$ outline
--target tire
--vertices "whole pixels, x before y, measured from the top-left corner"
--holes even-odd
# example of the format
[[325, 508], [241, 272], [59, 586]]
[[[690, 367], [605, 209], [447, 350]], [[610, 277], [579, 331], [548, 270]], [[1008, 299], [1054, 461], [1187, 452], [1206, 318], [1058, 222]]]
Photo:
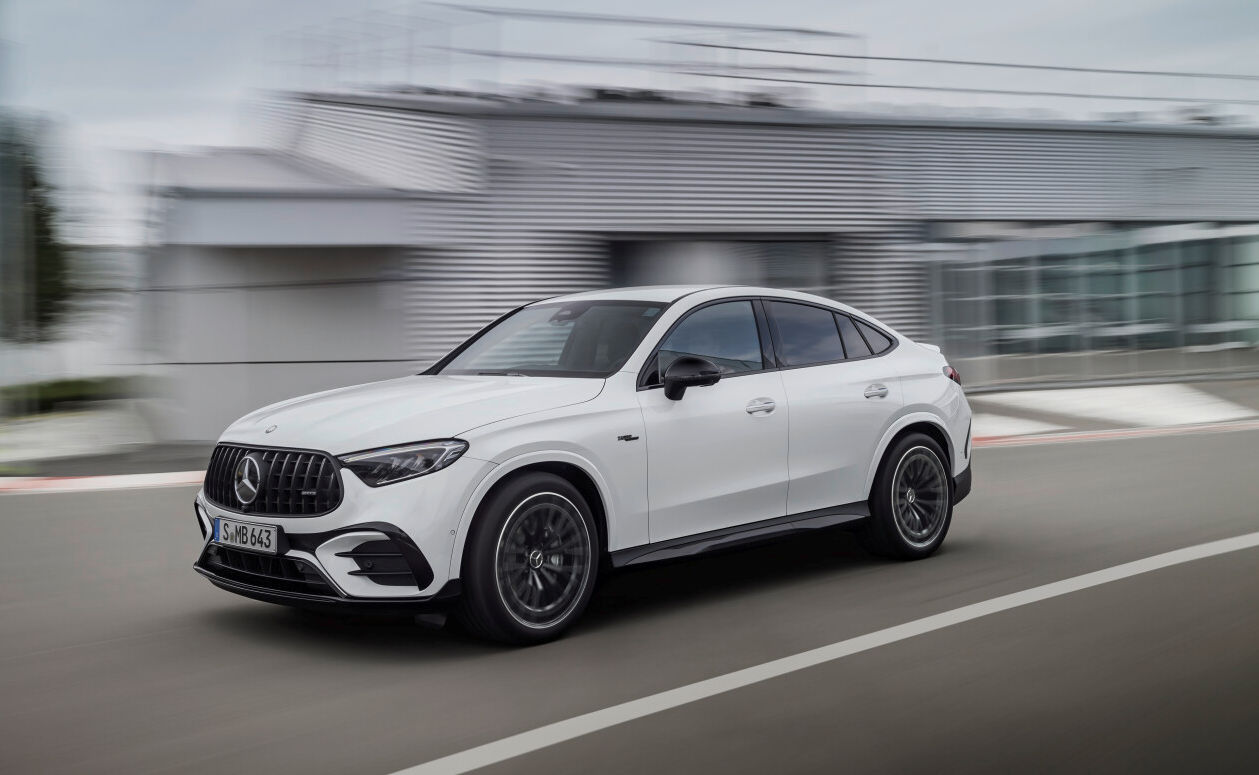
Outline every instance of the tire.
[[552, 641], [568, 629], [583, 613], [594, 590], [601, 555], [599, 536], [590, 508], [578, 489], [562, 477], [542, 472], [528, 472], [507, 481], [491, 493], [479, 508], [466, 545], [462, 572], [463, 592], [457, 611], [461, 623], [474, 635], [503, 643], [526, 645]]
[[885, 454], [875, 478], [870, 495], [871, 518], [867, 521], [860, 534], [862, 541], [871, 552], [882, 556], [904, 560], [920, 559], [931, 555], [938, 549], [947, 534], [953, 511], [953, 483], [946, 456], [937, 443], [926, 435], [911, 433], [895, 442]]

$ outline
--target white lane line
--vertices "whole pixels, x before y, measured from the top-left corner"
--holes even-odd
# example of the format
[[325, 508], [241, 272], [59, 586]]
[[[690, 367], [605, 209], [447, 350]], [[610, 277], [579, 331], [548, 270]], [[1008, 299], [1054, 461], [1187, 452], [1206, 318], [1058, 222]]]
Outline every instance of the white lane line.
[[1235, 537], [1191, 546], [984, 601], [909, 622], [603, 709], [563, 720], [399, 771], [396, 775], [427, 775], [435, 773], [462, 773], [498, 763], [607, 728], [889, 644], [1023, 606], [1181, 564], [1259, 546], [1259, 531]]

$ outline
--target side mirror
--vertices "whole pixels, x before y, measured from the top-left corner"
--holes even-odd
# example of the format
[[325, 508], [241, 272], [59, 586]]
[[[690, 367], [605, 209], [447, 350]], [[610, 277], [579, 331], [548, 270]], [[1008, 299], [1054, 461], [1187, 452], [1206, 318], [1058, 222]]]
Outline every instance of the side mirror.
[[721, 376], [720, 368], [706, 359], [694, 356], [682, 356], [673, 361], [665, 371], [663, 378], [664, 394], [668, 399], [676, 401], [682, 399], [688, 387], [696, 387], [709, 386], [717, 383]]

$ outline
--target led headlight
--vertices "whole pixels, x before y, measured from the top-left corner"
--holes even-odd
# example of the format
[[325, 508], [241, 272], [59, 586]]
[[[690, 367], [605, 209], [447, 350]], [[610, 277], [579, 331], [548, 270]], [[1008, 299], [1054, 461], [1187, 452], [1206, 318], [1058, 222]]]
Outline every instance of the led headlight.
[[338, 458], [342, 465], [352, 471], [367, 485], [376, 487], [413, 478], [434, 472], [448, 466], [460, 457], [468, 448], [467, 442], [460, 440], [441, 440], [369, 450], [345, 455]]

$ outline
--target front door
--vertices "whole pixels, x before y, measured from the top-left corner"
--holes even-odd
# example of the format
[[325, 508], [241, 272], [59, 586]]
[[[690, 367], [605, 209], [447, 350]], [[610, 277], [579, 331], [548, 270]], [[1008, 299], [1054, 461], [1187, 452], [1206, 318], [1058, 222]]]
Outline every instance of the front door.
[[644, 418], [648, 457], [648, 495], [650, 506], [650, 538], [653, 543], [781, 516], [786, 514], [788, 443], [788, 407], [780, 373], [765, 370], [759, 329], [752, 301], [736, 300], [706, 305], [690, 313], [667, 336], [656, 357], [659, 375], [679, 356], [694, 355], [713, 361], [723, 373], [716, 385], [689, 388], [680, 401], [669, 400], [659, 386], [637, 392]]

